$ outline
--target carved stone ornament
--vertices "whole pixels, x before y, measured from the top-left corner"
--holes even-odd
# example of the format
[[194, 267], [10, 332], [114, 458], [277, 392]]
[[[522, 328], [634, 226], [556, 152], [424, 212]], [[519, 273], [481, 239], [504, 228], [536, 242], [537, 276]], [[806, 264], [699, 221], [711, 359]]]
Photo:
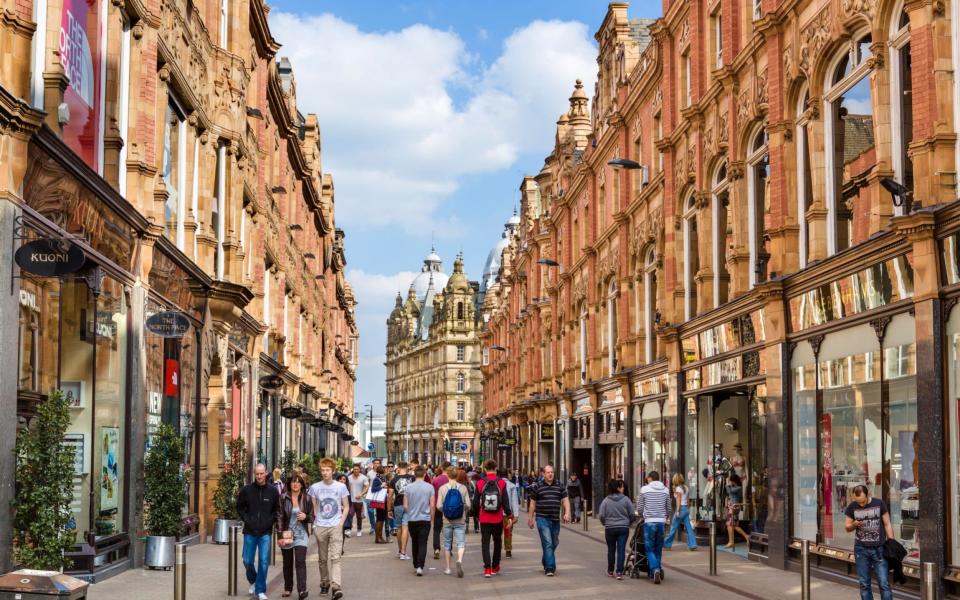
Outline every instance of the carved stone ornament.
[[[829, 38], [832, 24], [831, 17], [831, 4], [826, 4], [811, 20], [801, 31], [801, 39], [799, 69], [809, 76], [812, 57], [817, 56], [823, 48]], [[873, 0], [863, 0], [869, 2]]]
[[689, 43], [690, 39], [690, 19], [688, 18], [684, 20], [681, 28], [679, 40], [679, 47], [682, 48], [686, 47]]
[[745, 89], [738, 94], [737, 107], [737, 122], [741, 125], [747, 123], [751, 118], [752, 107], [750, 97], [750, 89]]
[[721, 107], [721, 110], [719, 111], [717, 131], [718, 133], [718, 144], [724, 144], [728, 142], [728, 111]]
[[660, 109], [662, 105], [663, 99], [662, 87], [658, 86], [654, 94], [652, 105], [655, 110]]
[[868, 20], [872, 21], [874, 16], [874, 11], [876, 0], [841, 0], [840, 4], [845, 16], [848, 17], [859, 14], [865, 16]]
[[788, 44], [784, 48], [782, 55], [783, 70], [785, 79], [788, 84], [794, 80], [797, 76], [796, 68], [797, 68], [792, 46]]
[[765, 69], [759, 73], [756, 78], [756, 101], [758, 105], [763, 105], [768, 103], [768, 70]]

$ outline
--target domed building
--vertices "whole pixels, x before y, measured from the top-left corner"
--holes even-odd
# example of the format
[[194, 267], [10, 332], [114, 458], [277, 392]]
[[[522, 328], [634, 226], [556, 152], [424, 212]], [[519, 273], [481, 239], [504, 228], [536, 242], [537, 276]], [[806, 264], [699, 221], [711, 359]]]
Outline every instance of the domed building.
[[488, 290], [496, 281], [499, 275], [503, 250], [509, 246], [510, 242], [520, 225], [521, 219], [515, 210], [513, 214], [510, 218], [504, 225], [504, 230], [501, 235], [501, 239], [497, 242], [488, 255], [484, 268], [480, 288], [480, 293], [478, 297], [478, 306], [482, 306], [484, 298]]
[[432, 248], [404, 297], [398, 292], [393, 310], [387, 320], [386, 434], [388, 458], [393, 461], [417, 459], [424, 463], [436, 464], [446, 460], [456, 463], [473, 463], [477, 460], [476, 420], [482, 401], [477, 300], [480, 294], [480, 283], [469, 280], [463, 269], [463, 256], [457, 256], [451, 276], [444, 273], [441, 258]]

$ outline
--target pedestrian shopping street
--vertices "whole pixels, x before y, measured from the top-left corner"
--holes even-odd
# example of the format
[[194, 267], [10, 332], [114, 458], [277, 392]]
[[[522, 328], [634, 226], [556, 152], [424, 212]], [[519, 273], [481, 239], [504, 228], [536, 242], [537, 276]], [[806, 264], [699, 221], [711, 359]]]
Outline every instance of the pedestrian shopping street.
[[[535, 532], [521, 523], [515, 528], [513, 558], [503, 558], [501, 574], [489, 579], [483, 578], [479, 534], [468, 533], [464, 562], [465, 578], [443, 575], [443, 560], [436, 561], [428, 551], [426, 574], [421, 578], [415, 577], [411, 562], [396, 559], [396, 545], [375, 545], [373, 535], [347, 539], [343, 559], [344, 599], [391, 598], [401, 600], [424, 598], [547, 600], [570, 598], [641, 598], [735, 600], [800, 599], [800, 575], [786, 572], [719, 551], [717, 577], [708, 576], [706, 547], [691, 553], [678, 543], [671, 552], [664, 552], [665, 580], [659, 587], [645, 580], [609, 579], [604, 571], [605, 551], [602, 526], [592, 518], [587, 533], [578, 525], [564, 525], [559, 539], [557, 576], [547, 580], [540, 566], [540, 546]], [[188, 549], [187, 586], [186, 600], [227, 599], [227, 547], [201, 543]], [[169, 600], [173, 593], [173, 572], [132, 569], [90, 587], [89, 600]], [[856, 593], [854, 586], [838, 585], [814, 578], [811, 592], [816, 600], [850, 600]], [[330, 597], [320, 595], [316, 551], [313, 543], [307, 558], [309, 594], [312, 599]], [[279, 563], [269, 569], [268, 596], [272, 599], [282, 597], [282, 569]], [[247, 591], [241, 567], [238, 591], [243, 599]]]

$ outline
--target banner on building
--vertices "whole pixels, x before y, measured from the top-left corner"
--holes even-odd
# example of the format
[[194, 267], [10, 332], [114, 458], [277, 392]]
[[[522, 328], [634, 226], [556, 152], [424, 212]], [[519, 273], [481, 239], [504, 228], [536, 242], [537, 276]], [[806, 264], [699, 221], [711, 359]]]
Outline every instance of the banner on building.
[[101, 19], [101, 3], [106, 0], [63, 0], [60, 23], [59, 38], [60, 59], [69, 83], [64, 93], [64, 101], [70, 113], [62, 129], [63, 139], [89, 166], [98, 171], [100, 167], [99, 150], [102, 140], [102, 119], [103, 69], [101, 51], [101, 39], [104, 34]]

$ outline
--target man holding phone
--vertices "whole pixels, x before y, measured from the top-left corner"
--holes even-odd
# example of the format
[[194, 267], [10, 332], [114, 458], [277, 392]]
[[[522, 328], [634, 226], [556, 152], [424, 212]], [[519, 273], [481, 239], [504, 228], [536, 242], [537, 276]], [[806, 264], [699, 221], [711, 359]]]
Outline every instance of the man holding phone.
[[871, 497], [866, 485], [857, 485], [853, 490], [854, 501], [849, 504], [845, 511], [845, 529], [849, 532], [855, 532], [855, 540], [854, 549], [861, 600], [874, 600], [871, 585], [871, 571], [876, 573], [881, 594], [881, 600], [892, 600], [893, 596], [889, 580], [889, 570], [887, 561], [884, 555], [884, 543], [886, 539], [893, 539], [894, 535], [889, 513], [882, 500]]

